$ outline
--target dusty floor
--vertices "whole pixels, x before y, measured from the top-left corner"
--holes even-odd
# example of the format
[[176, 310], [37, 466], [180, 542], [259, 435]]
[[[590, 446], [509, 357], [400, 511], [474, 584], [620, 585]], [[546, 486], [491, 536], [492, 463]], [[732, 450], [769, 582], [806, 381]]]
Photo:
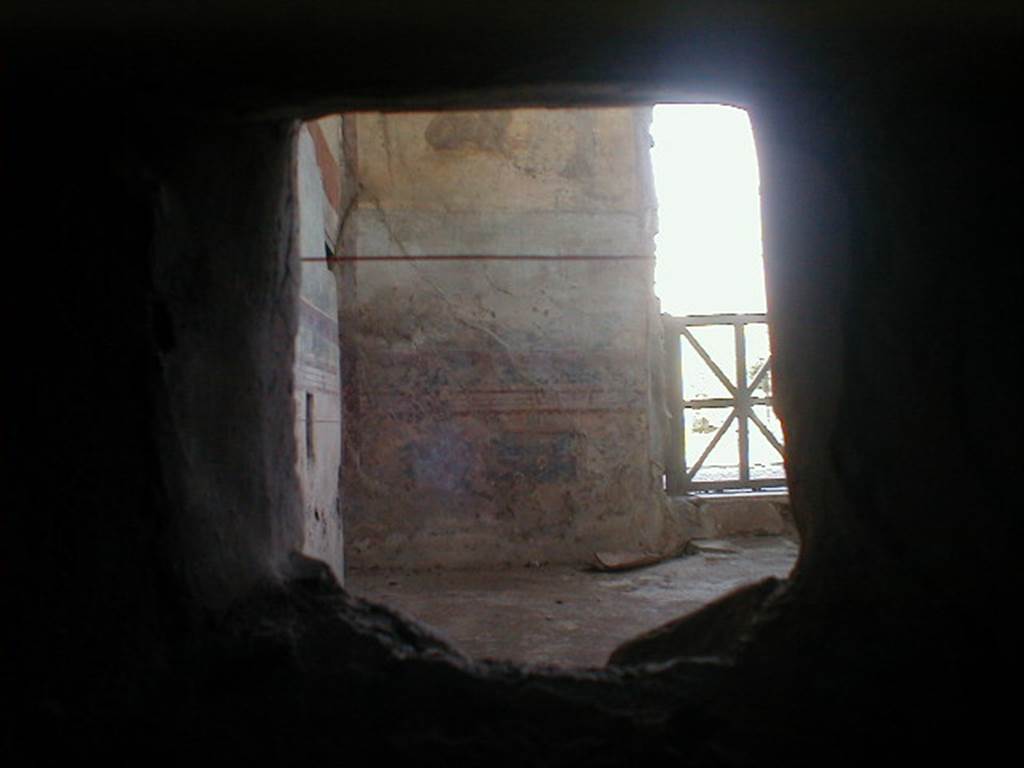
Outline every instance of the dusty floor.
[[389, 606], [427, 625], [470, 657], [510, 660], [522, 663], [568, 666], [602, 666], [618, 644], [642, 632], [690, 612], [737, 587], [765, 577], [787, 575], [796, 560], [798, 545], [785, 537], [765, 536], [701, 542], [701, 551], [641, 569], [617, 573], [602, 573], [567, 567], [509, 568], [485, 571], [395, 571], [379, 569], [349, 571], [345, 586], [357, 595]]

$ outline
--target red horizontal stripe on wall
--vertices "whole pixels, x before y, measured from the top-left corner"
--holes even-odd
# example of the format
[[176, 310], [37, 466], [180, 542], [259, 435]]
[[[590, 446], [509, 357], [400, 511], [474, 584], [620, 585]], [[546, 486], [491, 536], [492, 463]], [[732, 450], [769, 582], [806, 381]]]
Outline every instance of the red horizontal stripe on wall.
[[325, 262], [382, 261], [544, 261], [653, 261], [654, 257], [650, 255], [585, 255], [581, 254], [549, 255], [522, 254], [518, 255], [492, 255], [440, 254], [438, 255], [393, 255], [371, 256], [338, 256], [326, 258], [301, 258], [302, 262]]

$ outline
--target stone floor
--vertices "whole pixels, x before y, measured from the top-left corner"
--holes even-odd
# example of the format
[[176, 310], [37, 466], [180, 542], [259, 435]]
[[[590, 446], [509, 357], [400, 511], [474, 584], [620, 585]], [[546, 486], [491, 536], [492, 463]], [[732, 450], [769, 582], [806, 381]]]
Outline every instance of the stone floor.
[[794, 565], [799, 547], [792, 539], [779, 536], [733, 537], [713, 542], [700, 542], [693, 553], [633, 571], [609, 573], [554, 566], [492, 570], [458, 570], [395, 571], [379, 569], [349, 571], [345, 586], [358, 596], [387, 605], [427, 625], [467, 655], [530, 664], [591, 667], [603, 666], [611, 652], [626, 639], [690, 612], [740, 586], [770, 576], [786, 576]]

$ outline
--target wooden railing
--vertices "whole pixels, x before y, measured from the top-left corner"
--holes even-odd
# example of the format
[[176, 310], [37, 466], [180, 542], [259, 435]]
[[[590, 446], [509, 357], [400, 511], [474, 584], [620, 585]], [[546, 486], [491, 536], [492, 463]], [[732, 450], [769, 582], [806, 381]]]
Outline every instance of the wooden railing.
[[[670, 433], [671, 449], [667, 458], [666, 481], [667, 490], [674, 494], [700, 491], [749, 490], [784, 487], [786, 482], [782, 466], [784, 450], [781, 440], [764, 421], [771, 419], [770, 354], [755, 362], [756, 368], [748, 369], [747, 330], [748, 326], [767, 325], [766, 314], [720, 314], [682, 317], [663, 315], [669, 407], [672, 416]], [[707, 326], [731, 326], [733, 330], [733, 350], [735, 357], [735, 376], [729, 376], [723, 370], [720, 350], [709, 350], [692, 329]], [[688, 374], [683, 361], [684, 343], [704, 363], [724, 392], [722, 396], [714, 397], [688, 392]], [[706, 462], [728, 433], [736, 422], [737, 462], [715, 467], [706, 466]], [[750, 439], [752, 424], [777, 454], [776, 461], [751, 465]], [[687, 463], [687, 429], [692, 433], [714, 434], [694, 461]], [[716, 427], [699, 413], [704, 409], [729, 409], [724, 421]], [[762, 415], [769, 414], [768, 418], [761, 418], [754, 409], [762, 405]]]

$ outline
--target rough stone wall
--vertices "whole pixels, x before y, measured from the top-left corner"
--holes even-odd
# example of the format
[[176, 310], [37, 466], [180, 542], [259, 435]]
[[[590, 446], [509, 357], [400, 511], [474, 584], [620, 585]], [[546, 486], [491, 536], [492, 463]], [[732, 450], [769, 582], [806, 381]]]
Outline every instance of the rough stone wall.
[[298, 250], [301, 271], [294, 373], [295, 431], [297, 450], [297, 470], [302, 490], [304, 517], [304, 552], [327, 562], [341, 583], [344, 576], [344, 553], [339, 486], [339, 470], [341, 459], [341, 409], [339, 367], [337, 286], [330, 263], [324, 260], [327, 253], [335, 250], [340, 199], [340, 116], [307, 123], [299, 133], [297, 146]]
[[[354, 362], [351, 425], [357, 458], [345, 482], [352, 505], [348, 523], [351, 562], [465, 565], [495, 562], [578, 561], [603, 548], [656, 548], [670, 545], [660, 487], [660, 459], [652, 464], [649, 407], [648, 343], [652, 298], [654, 203], [649, 169], [648, 110], [536, 110], [360, 115], [356, 122], [354, 163], [358, 170], [359, 196], [351, 217], [349, 238], [356, 256], [352, 305], [343, 315]], [[595, 256], [628, 257], [623, 260], [586, 260]]]
[[[4, 244], [19, 273], [4, 282], [3, 323], [10, 401], [0, 438], [8, 476], [0, 519], [0, 610], [6, 621], [0, 671], [6, 706], [0, 736], [8, 763], [125, 763], [154, 752], [174, 764], [303, 761], [314, 765], [368, 752], [401, 764], [751, 766], [909, 764], [995, 764], [1016, 747], [1017, 713], [992, 688], [1013, 688], [1020, 667], [1014, 608], [1020, 598], [1019, 515], [1004, 480], [1019, 451], [1018, 421], [989, 411], [1019, 398], [1002, 360], [1020, 344], [1014, 310], [1022, 271], [1015, 222], [1021, 208], [1019, 122], [1003, 103], [1022, 86], [1020, 4], [890, 4], [883, 13], [865, 3], [791, 4], [587, 3], [560, 25], [524, 2], [495, 7], [411, 4], [400, 13], [324, 2], [319, 15], [260, 16], [252, 8], [148, 2], [135, 17], [120, 3], [54, 9], [37, 1], [7, 3], [25, 22], [3, 30], [1, 158], [10, 196]], [[289, 125], [253, 115], [297, 117], [353, 107], [352, 93], [381, 107], [515, 104], [689, 94], [695, 82], [719, 99], [745, 90], [754, 121], [763, 179], [768, 285], [795, 517], [801, 529], [801, 559], [791, 579], [742, 591], [674, 626], [659, 660], [633, 646], [644, 667], [562, 672], [466, 662], [428, 642], [417, 627], [349, 597], [316, 565], [287, 556], [303, 542], [290, 408], [298, 283], [291, 259], [294, 135]], [[66, 151], [69, 115], [75, 120], [76, 151]]]
[[[302, 540], [300, 500], [294, 480], [295, 446], [282, 438], [293, 431], [291, 363], [297, 327], [298, 280], [294, 268], [295, 217], [293, 208], [294, 155], [281, 153], [282, 139], [292, 146], [293, 128], [267, 128], [245, 138], [229, 130], [201, 132], [191, 145], [174, 156], [155, 193], [148, 300], [156, 355], [154, 376], [160, 395], [152, 409], [160, 444], [157, 457], [162, 489], [177, 515], [159, 525], [159, 537], [172, 561], [169, 566], [206, 605], [223, 606], [241, 591], [278, 575]], [[233, 179], [243, 174], [252, 181], [254, 200], [237, 195]], [[252, 259], [258, 242], [274, 251], [273, 260]]]

